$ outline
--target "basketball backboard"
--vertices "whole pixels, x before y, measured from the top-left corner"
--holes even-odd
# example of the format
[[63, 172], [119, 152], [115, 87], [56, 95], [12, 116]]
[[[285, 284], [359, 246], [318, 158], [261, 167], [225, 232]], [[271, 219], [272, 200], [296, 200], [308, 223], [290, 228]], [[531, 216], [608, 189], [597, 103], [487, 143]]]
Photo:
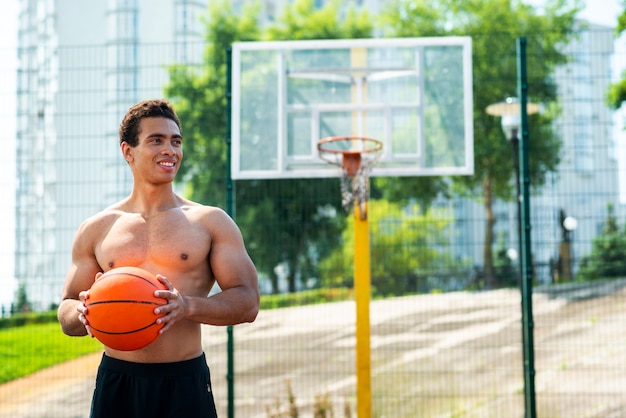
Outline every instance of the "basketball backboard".
[[428, 38], [364, 39], [258, 42], [234, 43], [232, 47], [232, 162], [232, 179], [339, 177], [341, 170], [320, 160], [316, 145], [321, 138], [342, 135], [354, 135], [375, 138], [383, 143], [382, 154], [371, 175], [380, 176], [473, 175], [473, 134], [471, 37], [432, 37]]

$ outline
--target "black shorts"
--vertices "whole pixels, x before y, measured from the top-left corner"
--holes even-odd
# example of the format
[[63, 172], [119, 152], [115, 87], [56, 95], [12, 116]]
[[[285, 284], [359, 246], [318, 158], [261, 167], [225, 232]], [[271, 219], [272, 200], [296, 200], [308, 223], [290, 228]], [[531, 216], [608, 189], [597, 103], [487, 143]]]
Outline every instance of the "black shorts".
[[98, 371], [91, 409], [90, 418], [139, 418], [143, 417], [182, 418], [212, 418], [217, 416], [212, 390], [209, 371], [204, 354], [194, 359], [172, 363], [138, 363], [123, 361], [103, 355]]

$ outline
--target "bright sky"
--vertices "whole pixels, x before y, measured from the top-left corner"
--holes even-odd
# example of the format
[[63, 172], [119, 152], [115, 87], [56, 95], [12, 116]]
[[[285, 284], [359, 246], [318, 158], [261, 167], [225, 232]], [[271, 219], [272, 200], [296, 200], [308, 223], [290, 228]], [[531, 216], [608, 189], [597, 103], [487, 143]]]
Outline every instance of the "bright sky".
[[[15, 201], [15, 121], [13, 115], [15, 115], [15, 69], [16, 65], [15, 50], [16, 40], [18, 0], [2, 0], [2, 13], [0, 13], [0, 127], [0, 144], [2, 145], [0, 155], [0, 164], [3, 168], [3, 174], [0, 178], [0, 193], [4, 202], [0, 205], [0, 273], [0, 305], [8, 307], [13, 300], [16, 284], [13, 277], [14, 263], [14, 223]], [[588, 21], [609, 26], [615, 26], [617, 18], [623, 9], [620, 5], [620, 0], [587, 0], [587, 6], [580, 16]], [[527, 3], [539, 6], [543, 4], [544, 0], [531, 0]], [[624, 49], [624, 45], [617, 48]]]
[[[620, 15], [624, 8], [620, 6], [621, 0], [586, 0], [585, 2], [587, 6], [579, 15], [580, 18], [587, 20], [592, 23], [600, 24], [608, 26], [616, 26], [618, 16]], [[539, 6], [546, 2], [543, 0], [527, 0], [526, 3]]]

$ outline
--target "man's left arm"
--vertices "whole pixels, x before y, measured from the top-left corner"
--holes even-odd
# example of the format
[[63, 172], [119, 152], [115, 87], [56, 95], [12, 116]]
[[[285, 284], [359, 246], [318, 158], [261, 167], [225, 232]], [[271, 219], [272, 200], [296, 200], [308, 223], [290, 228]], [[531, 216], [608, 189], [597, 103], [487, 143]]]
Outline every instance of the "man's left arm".
[[260, 299], [257, 274], [256, 269], [246, 250], [241, 232], [233, 220], [224, 211], [216, 210], [210, 216], [211, 246], [209, 256], [209, 261], [213, 275], [221, 291], [209, 297], [181, 295], [166, 279], [162, 280], [176, 294], [179, 306], [176, 312], [170, 312], [167, 319], [163, 318], [157, 322], [166, 322], [162, 332], [166, 331], [176, 320], [184, 318], [192, 321], [219, 326], [234, 325], [254, 321], [259, 311]]

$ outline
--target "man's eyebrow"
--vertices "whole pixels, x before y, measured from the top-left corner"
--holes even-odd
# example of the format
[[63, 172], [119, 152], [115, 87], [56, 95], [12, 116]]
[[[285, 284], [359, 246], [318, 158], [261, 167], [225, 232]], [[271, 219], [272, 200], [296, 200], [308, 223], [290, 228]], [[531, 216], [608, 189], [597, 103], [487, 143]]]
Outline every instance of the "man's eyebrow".
[[[169, 136], [169, 135], [161, 133], [162, 132], [154, 132], [146, 136], [147, 138], [156, 137], [165, 137]], [[172, 134], [171, 136], [175, 138], [181, 139], [183, 138], [181, 134]]]

